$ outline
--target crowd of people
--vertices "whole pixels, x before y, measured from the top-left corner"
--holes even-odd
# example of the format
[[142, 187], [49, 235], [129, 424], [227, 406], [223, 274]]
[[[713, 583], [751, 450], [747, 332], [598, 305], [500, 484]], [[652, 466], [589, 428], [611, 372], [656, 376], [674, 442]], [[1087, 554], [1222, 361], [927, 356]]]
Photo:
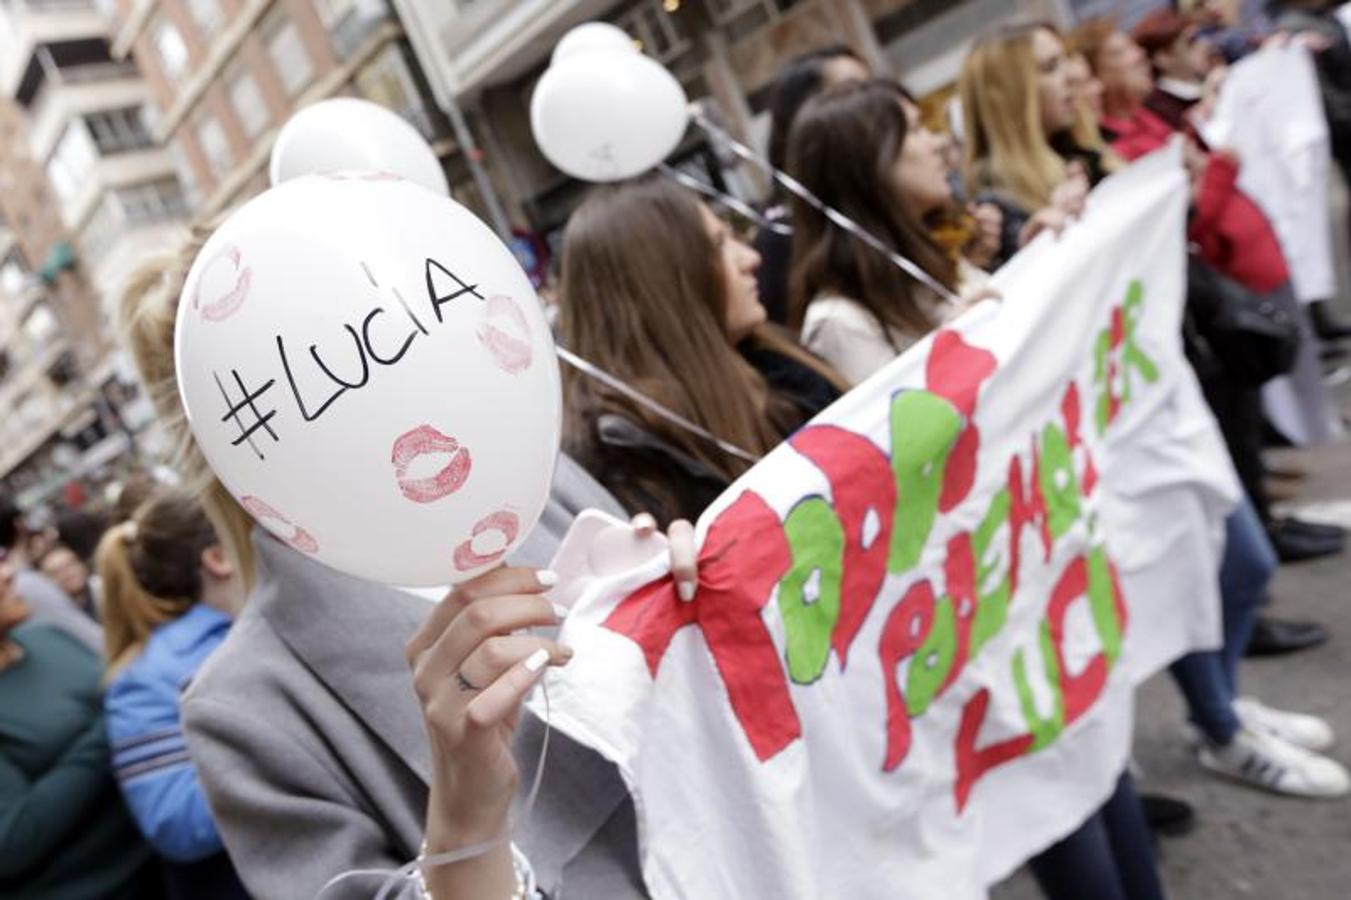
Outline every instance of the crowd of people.
[[[1043, 22], [999, 27], [978, 41], [965, 61], [945, 129], [902, 87], [843, 45], [796, 58], [781, 72], [771, 99], [770, 161], [925, 274], [917, 279], [815, 206], [783, 192], [767, 197], [759, 233], [745, 235], [697, 195], [658, 174], [594, 188], [562, 235], [558, 341], [723, 443], [717, 443], [578, 371], [564, 371], [564, 451], [532, 553], [457, 587], [438, 604], [330, 570], [267, 535], [215, 477], [189, 432], [175, 383], [173, 322], [187, 270], [206, 234], [133, 278], [121, 309], [127, 346], [175, 448], [176, 484], [128, 481], [101, 516], [70, 512], [46, 528], [6, 501], [0, 519], [0, 895], [36, 898], [376, 897], [393, 871], [419, 856], [429, 863], [388, 895], [404, 898], [644, 897], [634, 805], [616, 770], [594, 752], [553, 733], [547, 773], [530, 818], [513, 826], [522, 780], [538, 757], [546, 729], [519, 706], [546, 666], [566, 666], [574, 652], [549, 637], [559, 615], [545, 596], [558, 577], [543, 567], [574, 515], [587, 508], [631, 516], [640, 541], [666, 531], [682, 598], [696, 593], [692, 520], [759, 458], [849, 390], [973, 304], [994, 299], [989, 274], [1042, 233], [1072, 229], [1096, 183], [1181, 136], [1191, 181], [1185, 345], [1246, 494], [1228, 520], [1218, 583], [1223, 602], [1223, 647], [1189, 654], [1173, 665], [1200, 767], [1254, 787], [1298, 798], [1346, 796], [1351, 776], [1328, 754], [1335, 734], [1319, 717], [1272, 708], [1238, 689], [1242, 657], [1298, 652], [1328, 640], [1321, 625], [1270, 616], [1270, 583], [1278, 564], [1341, 553], [1342, 531], [1276, 514], [1272, 501], [1290, 479], [1264, 462], [1263, 373], [1234, 343], [1225, 306], [1253, 297], [1294, 308], [1289, 266], [1263, 210], [1236, 186], [1243, 161], [1200, 136], [1230, 64], [1270, 42], [1304, 44], [1316, 58], [1336, 164], [1351, 173], [1351, 42], [1324, 1], [1272, 2], [1266, 20], [1241, 22], [1234, 3], [1207, 0], [1149, 14], [1129, 32], [1107, 19], [1083, 22], [1069, 34]], [[1047, 898], [1163, 898], [1151, 835], [1187, 827], [1194, 814], [1181, 800], [1141, 793], [1126, 770], [1109, 800], [1073, 833], [1029, 862]], [[1330, 355], [1351, 332], [1324, 303], [1312, 305], [1312, 333]]]

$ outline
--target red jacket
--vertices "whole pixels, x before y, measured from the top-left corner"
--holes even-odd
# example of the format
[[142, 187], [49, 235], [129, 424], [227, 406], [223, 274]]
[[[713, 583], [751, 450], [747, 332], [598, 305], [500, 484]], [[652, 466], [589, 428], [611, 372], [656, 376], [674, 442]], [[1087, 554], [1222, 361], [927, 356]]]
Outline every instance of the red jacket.
[[[1262, 210], [1237, 187], [1238, 163], [1228, 154], [1210, 153], [1198, 188], [1188, 230], [1188, 239], [1199, 247], [1200, 256], [1222, 273], [1259, 293], [1267, 293], [1287, 283], [1290, 274], [1276, 234]], [[1127, 118], [1104, 118], [1102, 126], [1113, 135], [1110, 145], [1117, 154], [1132, 161], [1165, 145], [1176, 133], [1165, 121], [1141, 106]]]

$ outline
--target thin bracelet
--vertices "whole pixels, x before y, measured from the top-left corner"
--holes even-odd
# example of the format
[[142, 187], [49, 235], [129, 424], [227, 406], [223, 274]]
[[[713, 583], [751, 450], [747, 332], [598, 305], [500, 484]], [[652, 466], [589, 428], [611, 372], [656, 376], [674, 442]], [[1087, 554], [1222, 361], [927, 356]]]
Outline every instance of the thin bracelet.
[[542, 896], [538, 890], [535, 874], [529, 860], [521, 849], [512, 842], [511, 847], [513, 869], [516, 879], [516, 886], [512, 896], [512, 900], [534, 900]]
[[[510, 900], [533, 900], [541, 896], [538, 891], [535, 874], [529, 860], [516, 844], [512, 843], [510, 847], [512, 856], [512, 863], [515, 885]], [[425, 840], [421, 846], [417, 860], [418, 865], [414, 868], [416, 889], [418, 893], [418, 900], [433, 900], [425, 881], [424, 867], [420, 864], [426, 859], [427, 848]]]

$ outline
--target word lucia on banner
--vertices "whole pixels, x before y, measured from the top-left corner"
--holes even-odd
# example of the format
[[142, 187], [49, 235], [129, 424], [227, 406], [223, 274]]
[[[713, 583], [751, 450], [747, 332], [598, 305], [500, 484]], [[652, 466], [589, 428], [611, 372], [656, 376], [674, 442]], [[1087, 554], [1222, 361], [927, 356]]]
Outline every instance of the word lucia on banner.
[[[954, 742], [956, 809], [964, 809], [979, 778], [1004, 763], [1051, 746], [1100, 696], [1122, 648], [1130, 613], [1094, 515], [1100, 483], [1092, 448], [1143, 386], [1159, 381], [1159, 369], [1134, 339], [1145, 301], [1143, 285], [1135, 281], [1098, 335], [1089, 371], [1066, 384], [1055, 417], [1032, 426], [1020, 448], [1001, 461], [981, 453], [980, 394], [1000, 368], [996, 356], [947, 329], [934, 335], [925, 368], [925, 389], [896, 391], [889, 402], [889, 453], [867, 435], [829, 424], [808, 425], [787, 442], [826, 478], [831, 491], [802, 497], [781, 517], [755, 490], [745, 490], [710, 523], [700, 557], [700, 592], [692, 603], [678, 600], [669, 580], [652, 583], [619, 602], [602, 625], [640, 645], [654, 679], [675, 633], [688, 624], [700, 626], [740, 727], [759, 761], [768, 761], [804, 736], [790, 685], [809, 690], [827, 674], [833, 656], [843, 677], [858, 652], [877, 653], [883, 674], [885, 754], [877, 763], [885, 773], [903, 770], [918, 723], [945, 697], [966, 693]], [[1011, 610], [1022, 603], [1045, 606], [1035, 636], [1040, 662], [1019, 645], [1007, 662], [1024, 730], [1010, 737], [981, 740], [992, 695], [988, 688], [957, 690], [963, 672], [1004, 632]], [[1077, 604], [1085, 605], [1097, 649], [1086, 661], [1067, 657], [1067, 623]], [[939, 522], [965, 506], [984, 503], [976, 527], [941, 538]], [[879, 641], [872, 649], [855, 646], [866, 619], [886, 608]], [[986, 466], [999, 466], [993, 487], [974, 491]], [[1049, 577], [1025, 578], [1029, 566], [1058, 567]], [[764, 607], [776, 603], [779, 629], [766, 625]], [[1032, 597], [1026, 585], [1053, 584], [1048, 597]]]

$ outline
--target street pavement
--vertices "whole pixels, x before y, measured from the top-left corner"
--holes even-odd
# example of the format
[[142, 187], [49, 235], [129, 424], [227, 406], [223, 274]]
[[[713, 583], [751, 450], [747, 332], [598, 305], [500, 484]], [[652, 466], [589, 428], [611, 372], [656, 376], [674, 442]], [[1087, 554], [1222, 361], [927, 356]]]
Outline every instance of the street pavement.
[[[1268, 900], [1351, 900], [1351, 799], [1315, 801], [1284, 798], [1219, 779], [1198, 767], [1183, 737], [1184, 712], [1177, 690], [1165, 673], [1144, 684], [1138, 695], [1136, 755], [1142, 789], [1176, 796], [1193, 804], [1198, 814], [1197, 828], [1187, 836], [1163, 839], [1159, 846], [1161, 871], [1171, 900], [1230, 900], [1235, 897]], [[1351, 554], [1281, 568], [1274, 586], [1271, 615], [1319, 621], [1332, 630], [1332, 640], [1320, 648], [1281, 658], [1244, 661], [1239, 689], [1277, 708], [1313, 713], [1328, 718], [1341, 738], [1331, 755], [1351, 768]], [[1317, 517], [1351, 526], [1351, 445], [1344, 444], [1320, 449], [1272, 453], [1272, 463], [1296, 463], [1310, 473], [1291, 505]], [[1025, 870], [991, 893], [995, 900], [1038, 900], [1041, 896]], [[1351, 385], [1338, 389], [1344, 409], [1351, 410]]]

